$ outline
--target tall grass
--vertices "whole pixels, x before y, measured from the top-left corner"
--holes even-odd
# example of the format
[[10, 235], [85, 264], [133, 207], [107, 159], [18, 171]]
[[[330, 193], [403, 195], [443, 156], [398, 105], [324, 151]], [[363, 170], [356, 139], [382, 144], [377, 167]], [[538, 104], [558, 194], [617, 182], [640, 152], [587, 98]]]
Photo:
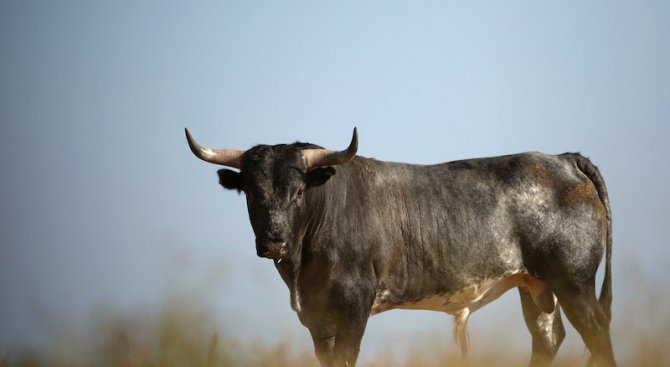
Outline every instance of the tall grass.
[[[194, 307], [176, 302], [168, 305], [154, 314], [150, 312], [125, 314], [103, 313], [97, 317], [90, 330], [56, 338], [51, 349], [42, 351], [0, 352], [0, 367], [65, 366], [71, 367], [88, 366], [114, 367], [185, 366], [250, 366], [273, 367], [298, 366], [319, 366], [309, 345], [293, 345], [292, 340], [282, 341], [272, 345], [252, 340], [242, 340], [226, 332], [225, 326], [215, 326], [210, 315]], [[473, 353], [466, 365], [455, 348], [443, 348], [443, 339], [438, 337], [408, 346], [409, 354], [401, 358], [380, 356], [373, 362], [368, 362], [364, 367], [399, 366], [436, 367], [441, 366], [526, 366], [528, 361], [501, 362], [494, 353]], [[670, 318], [662, 317], [655, 326], [648, 329], [648, 334], [641, 325], [624, 330], [618, 327], [618, 338], [626, 338], [628, 352], [624, 355], [618, 354], [620, 364], [627, 366], [670, 366]], [[555, 361], [555, 366], [583, 366], [587, 359], [580, 355]]]
[[97, 321], [91, 326], [92, 330], [82, 330], [76, 335], [56, 336], [51, 348], [42, 351], [30, 350], [9, 352], [0, 350], [0, 367], [19, 366], [23, 367], [40, 366], [54, 366], [147, 367], [151, 366], [172, 367], [195, 366], [254, 366], [273, 367], [296, 366], [317, 366], [316, 361], [308, 350], [293, 346], [288, 342], [280, 342], [274, 345], [268, 345], [259, 341], [241, 340], [223, 330], [218, 330], [211, 317], [197, 308], [178, 302], [172, 302], [155, 314], [144, 312], [125, 314], [114, 314], [106, 312], [96, 316]]
[[[65, 366], [69, 367], [92, 366], [110, 367], [189, 366], [250, 366], [273, 367], [296, 366], [318, 366], [311, 346], [295, 342], [295, 338], [287, 338], [274, 344], [256, 340], [242, 339], [218, 322], [216, 318], [200, 305], [181, 301], [174, 297], [159, 309], [128, 312], [99, 311], [85, 330], [74, 328], [59, 331], [58, 335], [53, 335], [51, 345], [48, 349], [4, 350], [0, 347], [0, 367]], [[622, 296], [618, 299], [611, 331], [618, 348], [615, 353], [620, 366], [670, 366], [670, 297], [665, 289], [659, 288], [660, 282], [648, 282], [636, 270], [636, 264], [624, 268], [626, 276], [620, 279], [624, 288], [632, 290], [627, 297]], [[524, 356], [512, 360], [506, 352], [505, 358], [499, 355], [505, 343], [493, 340], [477, 347], [465, 365], [456, 347], [444, 348], [451, 344], [446, 333], [406, 342], [407, 354], [383, 354], [365, 359], [375, 361], [360, 363], [364, 367], [415, 366], [420, 367], [455, 366], [526, 366], [529, 360]], [[585, 365], [588, 357], [585, 353], [560, 357], [553, 365], [569, 367]]]

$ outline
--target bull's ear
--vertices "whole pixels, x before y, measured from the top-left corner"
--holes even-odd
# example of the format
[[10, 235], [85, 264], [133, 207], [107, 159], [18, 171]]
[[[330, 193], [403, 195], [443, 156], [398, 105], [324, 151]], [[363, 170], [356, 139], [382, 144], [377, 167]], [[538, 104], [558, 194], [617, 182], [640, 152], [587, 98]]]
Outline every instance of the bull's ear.
[[328, 166], [330, 167], [321, 167], [315, 168], [311, 170], [306, 173], [306, 183], [308, 188], [313, 187], [319, 186], [325, 183], [331, 176], [335, 175], [336, 171], [335, 168]]
[[219, 178], [219, 182], [224, 188], [232, 190], [236, 190], [240, 193], [243, 189], [243, 177], [241, 173], [232, 170], [226, 169], [221, 169], [217, 171]]

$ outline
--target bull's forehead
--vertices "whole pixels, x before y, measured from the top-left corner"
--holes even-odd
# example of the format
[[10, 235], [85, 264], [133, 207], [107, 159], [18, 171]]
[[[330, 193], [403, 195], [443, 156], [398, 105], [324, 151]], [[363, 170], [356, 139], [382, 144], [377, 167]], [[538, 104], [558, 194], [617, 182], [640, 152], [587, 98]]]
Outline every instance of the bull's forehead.
[[264, 193], [269, 195], [270, 193], [302, 182], [302, 172], [304, 172], [304, 163], [302, 157], [302, 149], [291, 145], [258, 145], [248, 150], [245, 154], [243, 160], [243, 170], [245, 178], [245, 183], [254, 191], [259, 190]]
[[258, 145], [246, 151], [243, 158], [243, 163], [250, 168], [257, 166], [267, 167], [282, 166], [294, 165], [304, 169], [304, 165], [302, 157], [302, 149], [294, 144], [289, 145], [283, 144], [278, 145]]

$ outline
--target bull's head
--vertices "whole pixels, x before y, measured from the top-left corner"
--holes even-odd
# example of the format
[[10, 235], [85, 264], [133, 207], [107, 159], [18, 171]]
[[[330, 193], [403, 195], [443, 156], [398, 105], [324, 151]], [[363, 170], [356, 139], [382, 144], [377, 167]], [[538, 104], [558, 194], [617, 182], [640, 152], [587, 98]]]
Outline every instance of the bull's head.
[[305, 212], [305, 191], [325, 183], [336, 172], [331, 166], [349, 162], [356, 154], [358, 145], [356, 127], [349, 147], [342, 151], [334, 151], [323, 149], [307, 144], [297, 143], [289, 145], [258, 145], [246, 151], [225, 149], [211, 149], [202, 147], [196, 143], [186, 128], [186, 135], [188, 143], [193, 153], [199, 158], [208, 162], [239, 169], [239, 172], [222, 168], [218, 172], [220, 184], [225, 188], [245, 192], [250, 221], [255, 234], [257, 255], [279, 261], [289, 256], [300, 225], [298, 218]]

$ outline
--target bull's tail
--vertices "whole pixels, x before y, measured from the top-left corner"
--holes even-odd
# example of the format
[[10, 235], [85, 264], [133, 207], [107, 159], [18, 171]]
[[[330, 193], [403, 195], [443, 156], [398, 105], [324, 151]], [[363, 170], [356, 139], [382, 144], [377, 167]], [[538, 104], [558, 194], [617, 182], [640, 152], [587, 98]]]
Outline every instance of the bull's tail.
[[606, 187], [601, 174], [597, 167], [587, 158], [577, 153], [565, 153], [573, 159], [577, 166], [593, 183], [598, 193], [600, 199], [606, 210], [607, 224], [606, 245], [605, 272], [599, 300], [600, 305], [609, 320], [611, 320], [612, 288], [611, 260], [612, 252], [612, 223], [610, 205]]

